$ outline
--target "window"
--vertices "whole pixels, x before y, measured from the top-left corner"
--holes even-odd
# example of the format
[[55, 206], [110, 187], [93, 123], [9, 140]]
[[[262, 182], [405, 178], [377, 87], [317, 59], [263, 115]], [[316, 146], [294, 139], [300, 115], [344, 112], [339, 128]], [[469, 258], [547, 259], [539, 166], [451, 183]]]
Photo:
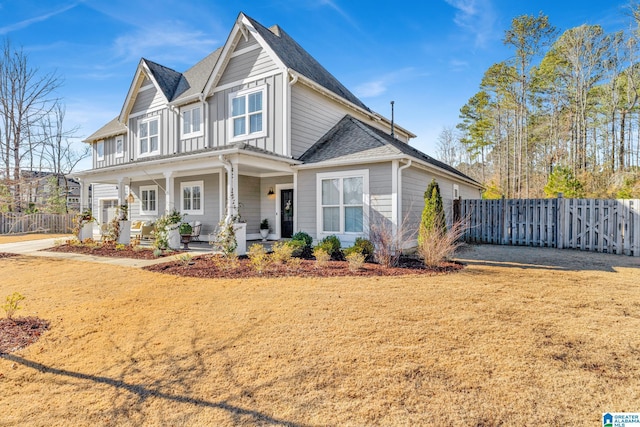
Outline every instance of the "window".
[[158, 204], [157, 193], [158, 195], [157, 185], [153, 185], [149, 186], [140, 186], [140, 215], [157, 215], [158, 211]]
[[231, 130], [232, 138], [239, 138], [245, 136], [255, 137], [265, 135], [265, 130], [263, 120], [264, 111], [263, 104], [265, 96], [265, 87], [257, 90], [253, 89], [246, 91], [238, 92], [230, 95], [231, 121]]
[[368, 170], [354, 171], [318, 174], [319, 220], [319, 232], [328, 234], [335, 233], [363, 233], [367, 227], [368, 187]]
[[104, 160], [104, 142], [105, 141], [101, 140], [97, 142], [96, 147], [96, 158], [99, 162], [100, 161]]
[[115, 155], [118, 159], [119, 158], [124, 156], [124, 140], [122, 136], [118, 136], [115, 140]]
[[458, 184], [453, 184], [453, 199], [456, 200], [459, 198], [459, 188]]
[[187, 214], [204, 215], [203, 198], [204, 190], [203, 181], [196, 181], [194, 182], [185, 182], [181, 183], [181, 212]]
[[190, 107], [183, 109], [182, 116], [182, 137], [193, 137], [198, 136], [202, 134], [202, 123], [201, 106], [197, 105], [199, 106], [194, 107]]
[[138, 136], [139, 140], [139, 154], [142, 156], [154, 154], [159, 154], [159, 121], [157, 117], [153, 119], [139, 122]]

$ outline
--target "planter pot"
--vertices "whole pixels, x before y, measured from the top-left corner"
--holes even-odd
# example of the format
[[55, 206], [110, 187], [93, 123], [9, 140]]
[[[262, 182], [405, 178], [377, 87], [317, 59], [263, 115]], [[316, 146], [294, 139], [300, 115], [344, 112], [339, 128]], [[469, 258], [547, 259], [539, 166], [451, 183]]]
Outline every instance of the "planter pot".
[[119, 221], [119, 225], [120, 233], [117, 242], [119, 244], [123, 244], [127, 245], [130, 244], [131, 225], [131, 221], [126, 220], [128, 221]]
[[246, 223], [234, 223], [234, 228], [237, 246], [236, 250], [236, 254], [240, 256], [246, 254]]
[[269, 229], [260, 229], [260, 234], [262, 238], [262, 241], [266, 241], [269, 233]]
[[93, 222], [87, 222], [80, 230], [78, 236], [78, 240], [82, 242], [83, 241], [90, 238], [93, 238]]
[[180, 249], [180, 236], [179, 231], [177, 225], [173, 228], [169, 228], [167, 231], [167, 235], [168, 245], [170, 249], [176, 250]]

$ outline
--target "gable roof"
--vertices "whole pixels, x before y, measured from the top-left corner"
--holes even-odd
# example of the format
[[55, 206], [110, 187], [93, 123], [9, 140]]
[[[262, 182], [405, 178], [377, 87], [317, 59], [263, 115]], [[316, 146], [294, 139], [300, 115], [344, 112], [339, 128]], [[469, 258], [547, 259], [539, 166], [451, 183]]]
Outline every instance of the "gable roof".
[[165, 96], [166, 99], [170, 101], [175, 93], [182, 76], [182, 74], [172, 69], [156, 63], [144, 58], [141, 60], [146, 64], [154, 79]]
[[246, 15], [242, 14], [247, 18], [252, 25], [283, 63], [287, 67], [297, 72], [334, 93], [363, 109], [371, 111], [367, 106], [352, 93], [292, 38], [280, 27], [276, 25], [270, 28], [266, 28], [258, 22]]
[[340, 121], [302, 155], [297, 159], [307, 164], [329, 162], [373, 160], [382, 160], [403, 155], [411, 157], [419, 161], [444, 170], [464, 179], [479, 184], [473, 179], [451, 166], [433, 158], [411, 146], [394, 138], [390, 135], [359, 120], [349, 115], [345, 115]]
[[222, 51], [222, 46], [211, 53], [182, 74], [180, 80], [172, 98], [169, 99], [172, 101], [179, 101], [193, 96], [202, 94], [212, 71]]
[[107, 138], [113, 136], [119, 135], [123, 135], [127, 133], [127, 127], [119, 121], [118, 117], [115, 118], [86, 138], [83, 142], [92, 142]]

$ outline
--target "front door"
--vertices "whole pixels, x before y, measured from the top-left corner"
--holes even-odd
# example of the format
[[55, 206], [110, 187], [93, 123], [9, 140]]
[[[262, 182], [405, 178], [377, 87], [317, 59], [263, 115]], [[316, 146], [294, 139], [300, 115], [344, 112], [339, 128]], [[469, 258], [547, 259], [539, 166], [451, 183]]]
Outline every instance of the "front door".
[[280, 238], [288, 238], [292, 237], [293, 233], [293, 189], [282, 189], [280, 195], [280, 210], [281, 214], [280, 217], [281, 221], [280, 226], [281, 234]]

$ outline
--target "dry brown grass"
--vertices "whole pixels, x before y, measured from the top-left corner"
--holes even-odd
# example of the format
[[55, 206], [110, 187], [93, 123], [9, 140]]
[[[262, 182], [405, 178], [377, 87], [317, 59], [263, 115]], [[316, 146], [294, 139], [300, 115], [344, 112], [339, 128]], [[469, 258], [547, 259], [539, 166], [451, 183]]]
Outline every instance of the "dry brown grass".
[[34, 240], [54, 238], [58, 238], [63, 239], [68, 238], [72, 238], [73, 236], [69, 234], [16, 234], [12, 235], [0, 235], [0, 244], [20, 242]]
[[173, 277], [136, 269], [44, 258], [13, 257], [0, 260], [0, 296], [18, 291], [27, 297], [21, 313], [51, 320], [51, 328], [35, 345], [0, 359], [0, 425], [369, 425], [597, 425], [603, 411], [637, 411], [640, 398], [640, 297], [637, 268], [562, 271], [552, 268], [522, 268], [509, 265], [472, 265], [460, 274], [431, 277], [420, 276], [367, 278], [212, 280]]

